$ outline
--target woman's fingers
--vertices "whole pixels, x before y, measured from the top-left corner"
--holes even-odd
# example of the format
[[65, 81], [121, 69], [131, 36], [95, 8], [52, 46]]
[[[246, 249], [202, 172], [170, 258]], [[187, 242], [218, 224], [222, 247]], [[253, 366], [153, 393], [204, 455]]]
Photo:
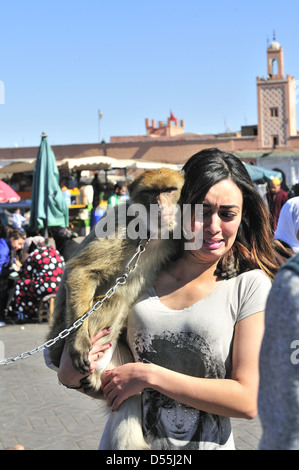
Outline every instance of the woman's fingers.
[[109, 334], [111, 330], [109, 329], [111, 328], [107, 327], [95, 334], [91, 340], [92, 345], [93, 344], [100, 339], [105, 336]]
[[111, 348], [112, 344], [110, 342], [102, 344], [103, 343], [95, 343], [95, 342], [109, 334], [110, 330], [111, 329], [107, 328], [103, 330], [102, 330], [95, 335], [92, 339], [92, 347], [89, 353], [90, 369], [91, 374], [94, 370], [95, 370], [97, 365], [97, 361], [103, 357], [107, 349]]
[[113, 344], [109, 343], [104, 343], [106, 344], [98, 344], [94, 345], [89, 354], [89, 359], [97, 360], [101, 358], [104, 354], [106, 350], [111, 348]]

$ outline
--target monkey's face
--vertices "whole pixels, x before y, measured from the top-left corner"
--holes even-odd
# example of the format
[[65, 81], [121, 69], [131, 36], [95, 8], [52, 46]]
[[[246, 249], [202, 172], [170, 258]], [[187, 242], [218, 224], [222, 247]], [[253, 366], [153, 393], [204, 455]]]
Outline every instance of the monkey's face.
[[152, 238], [159, 238], [163, 232], [173, 232], [176, 223], [176, 219], [179, 209], [177, 205], [180, 197], [180, 194], [184, 181], [183, 175], [176, 171], [164, 168], [156, 170], [148, 170], [138, 177], [133, 182], [129, 187], [129, 191], [132, 204], [139, 204], [145, 208], [143, 223], [146, 224], [148, 233], [150, 232]]

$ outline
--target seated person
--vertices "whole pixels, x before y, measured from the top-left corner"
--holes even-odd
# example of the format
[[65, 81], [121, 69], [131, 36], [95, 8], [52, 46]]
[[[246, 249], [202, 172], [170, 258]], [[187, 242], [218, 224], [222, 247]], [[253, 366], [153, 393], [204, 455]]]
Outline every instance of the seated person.
[[36, 236], [27, 238], [24, 244], [24, 255], [23, 264], [19, 272], [20, 279], [17, 281], [14, 296], [11, 304], [18, 321], [21, 323], [35, 320], [37, 318], [39, 301], [46, 296], [57, 292], [63, 274], [64, 266], [64, 259], [56, 249], [52, 246], [46, 246], [45, 241], [43, 237]]

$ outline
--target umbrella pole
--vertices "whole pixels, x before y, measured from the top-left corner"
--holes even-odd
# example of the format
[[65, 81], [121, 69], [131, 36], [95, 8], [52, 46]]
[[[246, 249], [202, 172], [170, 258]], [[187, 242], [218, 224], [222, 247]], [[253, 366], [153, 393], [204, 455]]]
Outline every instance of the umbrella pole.
[[46, 244], [48, 244], [49, 237], [47, 223], [45, 220], [44, 225], [44, 236]]

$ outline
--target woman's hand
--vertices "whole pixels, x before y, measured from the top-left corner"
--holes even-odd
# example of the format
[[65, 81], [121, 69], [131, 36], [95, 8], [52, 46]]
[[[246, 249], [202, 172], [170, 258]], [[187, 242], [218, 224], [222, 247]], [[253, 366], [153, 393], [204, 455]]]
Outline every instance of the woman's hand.
[[58, 378], [60, 382], [71, 387], [80, 387], [80, 380], [85, 377], [86, 377], [94, 372], [97, 366], [97, 361], [103, 356], [105, 351], [111, 347], [111, 343], [99, 344], [93, 344], [101, 338], [109, 334], [110, 330], [107, 328], [98, 333], [93, 337], [91, 341], [93, 346], [89, 353], [89, 358], [90, 364], [89, 369], [89, 373], [84, 375], [75, 370], [72, 364], [70, 356], [68, 352], [66, 343], [63, 351], [58, 372]]
[[112, 407], [112, 411], [116, 411], [124, 400], [139, 393], [148, 386], [148, 380], [149, 364], [145, 364], [140, 362], [135, 363], [128, 363], [110, 370], [106, 371], [102, 378], [102, 387], [103, 393], [108, 405]]

